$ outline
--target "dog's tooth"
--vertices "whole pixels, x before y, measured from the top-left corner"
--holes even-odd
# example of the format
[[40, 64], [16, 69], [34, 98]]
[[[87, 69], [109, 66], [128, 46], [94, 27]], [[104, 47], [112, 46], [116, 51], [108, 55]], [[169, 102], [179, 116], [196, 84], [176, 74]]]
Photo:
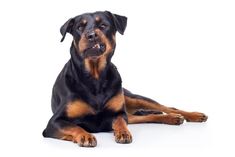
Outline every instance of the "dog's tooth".
[[100, 47], [100, 44], [96, 44], [91, 48], [95, 48], [100, 49], [101, 45]]

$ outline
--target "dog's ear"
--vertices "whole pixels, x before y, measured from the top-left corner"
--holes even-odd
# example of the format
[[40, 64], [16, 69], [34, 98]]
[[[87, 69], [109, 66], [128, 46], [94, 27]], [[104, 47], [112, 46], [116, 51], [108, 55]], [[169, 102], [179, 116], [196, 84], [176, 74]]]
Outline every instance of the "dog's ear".
[[106, 11], [105, 11], [112, 19], [116, 28], [116, 29], [119, 33], [123, 35], [127, 25], [127, 17], [115, 14], [110, 13], [112, 12]]
[[74, 24], [74, 20], [75, 22], [74, 18], [70, 18], [65, 24], [61, 26], [60, 31], [60, 32], [62, 36], [61, 42], [63, 42], [63, 41], [65, 37], [67, 32], [70, 33], [71, 33], [72, 28]]

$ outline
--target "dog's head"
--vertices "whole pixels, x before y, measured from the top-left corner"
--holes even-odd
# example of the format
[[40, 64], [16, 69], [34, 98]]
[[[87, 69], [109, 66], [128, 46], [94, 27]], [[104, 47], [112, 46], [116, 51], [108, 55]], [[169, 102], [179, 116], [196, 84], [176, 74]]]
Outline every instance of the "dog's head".
[[65, 39], [66, 33], [70, 33], [73, 37], [74, 40], [73, 43], [79, 56], [80, 56], [84, 59], [89, 59], [96, 60], [103, 56], [112, 56], [116, 45], [115, 40], [115, 35], [117, 30], [121, 34], [123, 34], [125, 30], [127, 23], [127, 19], [126, 17], [110, 13], [109, 11], [100, 12], [90, 13], [83, 14], [70, 19], [61, 27], [60, 31], [63, 37], [62, 36], [61, 42]]

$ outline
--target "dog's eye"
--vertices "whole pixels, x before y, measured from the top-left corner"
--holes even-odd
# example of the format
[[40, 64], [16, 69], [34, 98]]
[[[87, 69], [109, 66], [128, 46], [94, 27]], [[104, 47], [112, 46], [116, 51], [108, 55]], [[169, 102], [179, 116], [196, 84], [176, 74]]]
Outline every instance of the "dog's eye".
[[104, 24], [102, 24], [98, 27], [101, 29], [105, 29], [107, 26]]
[[78, 30], [81, 31], [83, 31], [84, 27], [85, 26], [78, 26]]

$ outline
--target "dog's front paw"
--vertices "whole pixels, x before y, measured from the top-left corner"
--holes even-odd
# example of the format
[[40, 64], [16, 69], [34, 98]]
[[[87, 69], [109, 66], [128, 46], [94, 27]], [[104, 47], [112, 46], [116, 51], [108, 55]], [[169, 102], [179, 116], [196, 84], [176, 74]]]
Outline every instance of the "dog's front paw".
[[208, 116], [203, 113], [197, 112], [189, 112], [185, 118], [187, 122], [203, 122], [207, 121], [208, 117]]
[[115, 140], [117, 143], [126, 144], [133, 142], [132, 141], [132, 136], [128, 130], [117, 130], [119, 131], [114, 131]]
[[77, 135], [74, 139], [73, 141], [76, 143], [78, 143], [79, 146], [84, 147], [95, 147], [97, 145], [97, 141], [95, 137], [96, 136], [91, 135], [93, 134], [87, 133], [84, 133]]

